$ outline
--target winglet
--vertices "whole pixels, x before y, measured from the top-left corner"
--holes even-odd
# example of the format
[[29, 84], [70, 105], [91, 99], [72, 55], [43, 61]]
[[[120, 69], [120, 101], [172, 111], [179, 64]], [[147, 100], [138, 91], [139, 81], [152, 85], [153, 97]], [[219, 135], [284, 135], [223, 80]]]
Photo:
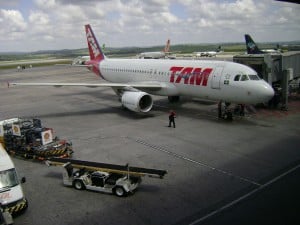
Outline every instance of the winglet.
[[96, 38], [90, 25], [88, 23], [85, 27], [86, 34], [88, 45], [90, 57], [91, 60], [101, 61], [102, 60], [106, 57], [105, 56], [100, 47]]

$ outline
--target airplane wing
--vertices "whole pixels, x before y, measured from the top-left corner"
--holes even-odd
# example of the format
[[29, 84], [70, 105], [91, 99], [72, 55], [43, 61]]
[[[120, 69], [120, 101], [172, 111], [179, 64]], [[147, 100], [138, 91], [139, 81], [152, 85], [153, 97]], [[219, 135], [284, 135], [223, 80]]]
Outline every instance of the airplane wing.
[[87, 65], [73, 64], [55, 64], [55, 66], [59, 66], [74, 67], [79, 67], [90, 68], [94, 66], [92, 65]]
[[163, 88], [162, 84], [158, 82], [136, 82], [132, 83], [8, 83], [8, 87], [13, 86], [51, 86], [55, 87], [72, 86], [78, 87], [81, 86], [92, 88], [103, 87], [110, 87], [114, 89], [134, 88], [138, 89], [149, 90], [157, 90]]

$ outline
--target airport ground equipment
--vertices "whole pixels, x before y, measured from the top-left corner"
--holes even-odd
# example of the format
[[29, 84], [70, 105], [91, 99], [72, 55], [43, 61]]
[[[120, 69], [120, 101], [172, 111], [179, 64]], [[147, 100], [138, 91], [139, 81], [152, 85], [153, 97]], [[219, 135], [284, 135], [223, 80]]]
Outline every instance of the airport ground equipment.
[[68, 186], [72, 186], [76, 189], [81, 190], [85, 189], [100, 192], [111, 193], [117, 196], [121, 197], [134, 192], [138, 187], [142, 180], [141, 177], [146, 176], [157, 178], [163, 178], [168, 171], [162, 170], [134, 167], [111, 164], [78, 160], [63, 158], [52, 158], [46, 161], [47, 166], [54, 165], [60, 165], [64, 167], [63, 176], [63, 181], [64, 185]]
[[0, 141], [9, 154], [23, 157], [23, 158], [44, 160], [53, 157], [71, 157], [73, 152], [72, 143], [66, 140], [62, 140], [57, 137], [53, 137], [53, 129], [49, 128], [43, 127], [40, 119], [35, 118], [31, 119], [25, 118], [14, 118], [6, 120], [0, 121]]
[[0, 225], [11, 225], [13, 224], [13, 220], [12, 215], [8, 212], [4, 212], [1, 206], [0, 208]]
[[3, 147], [0, 142], [0, 206], [4, 213], [9, 213], [14, 216], [26, 210], [28, 206], [28, 202], [25, 196], [23, 191], [22, 184], [26, 181], [25, 177], [20, 178], [15, 167], [13, 162], [7, 152]]

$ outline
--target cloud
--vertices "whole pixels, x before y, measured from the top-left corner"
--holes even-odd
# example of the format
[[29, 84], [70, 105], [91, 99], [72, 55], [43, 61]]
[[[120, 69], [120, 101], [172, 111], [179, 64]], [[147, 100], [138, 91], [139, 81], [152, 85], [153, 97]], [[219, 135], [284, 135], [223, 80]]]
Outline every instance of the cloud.
[[3, 8], [12, 7], [16, 7], [20, 4], [21, 0], [11, 0], [7, 1], [1, 1], [1, 7]]
[[23, 36], [24, 32], [25, 30], [26, 32], [27, 25], [20, 11], [14, 10], [9, 10], [1, 9], [0, 12], [0, 40], [4, 40], [8, 39], [10, 40], [14, 40]]
[[[88, 4], [81, 0], [27, 0], [25, 7], [22, 0], [10, 0], [11, 3], [0, 4], [7, 8], [0, 10], [0, 33], [2, 42], [12, 40], [22, 42], [27, 48], [36, 49], [42, 47], [43, 49], [76, 48], [86, 47], [84, 31], [84, 24], [91, 24], [100, 42], [112, 47], [129, 46], [141, 46], [162, 45], [167, 38], [171, 38], [172, 43], [190, 43], [243, 41], [243, 33], [251, 33], [258, 41], [297, 40], [300, 35], [300, 5], [266, 0], [213, 0], [209, 1], [203, 0], [151, 0], [147, 1], [129, 0], [89, 0]], [[29, 40], [40, 40], [43, 44], [38, 43], [32, 44]], [[6, 44], [0, 46], [0, 51], [10, 45]]]
[[40, 26], [48, 25], [50, 22], [48, 14], [46, 14], [42, 12], [40, 12], [34, 11], [30, 13], [29, 18], [29, 22], [36, 25], [42, 25]]
[[34, 3], [41, 9], [48, 10], [50, 11], [57, 8], [58, 4], [56, 0], [34, 0]]
[[60, 23], [68, 24], [71, 23], [76, 23], [79, 21], [83, 21], [87, 20], [87, 18], [86, 14], [83, 9], [79, 6], [75, 5], [67, 5], [62, 8], [56, 10], [55, 14], [57, 22]]
[[28, 28], [26, 32], [31, 41], [38, 41], [40, 42], [54, 40], [55, 33], [48, 14], [45, 13], [40, 11], [31, 11], [28, 18], [28, 24], [29, 24]]

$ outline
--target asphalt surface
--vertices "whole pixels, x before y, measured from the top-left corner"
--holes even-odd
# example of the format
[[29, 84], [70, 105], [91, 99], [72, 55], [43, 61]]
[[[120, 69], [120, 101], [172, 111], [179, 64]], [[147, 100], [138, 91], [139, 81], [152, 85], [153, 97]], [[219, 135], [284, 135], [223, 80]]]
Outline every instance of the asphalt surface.
[[300, 206], [300, 168], [298, 167], [277, 181], [258, 191], [239, 203], [223, 211], [217, 215], [206, 220], [203, 224], [210, 225], [232, 224], [235, 225], [242, 224], [246, 225], [259, 224], [280, 224], [291, 225], [300, 223], [300, 218], [299, 214]]
[[[141, 225], [174, 224], [233, 224], [237, 214], [241, 216], [241, 224], [249, 222], [247, 215], [255, 215], [256, 221], [269, 221], [262, 218], [266, 215], [260, 208], [269, 208], [262, 203], [276, 204], [278, 196], [283, 196], [284, 206], [299, 207], [294, 202], [299, 196], [291, 187], [299, 187], [299, 170], [293, 171], [291, 175], [269, 185], [265, 185], [275, 178], [299, 165], [300, 155], [299, 149], [300, 143], [300, 100], [294, 99], [288, 112], [249, 108], [245, 118], [236, 117], [232, 123], [217, 119], [217, 103], [185, 98], [178, 104], [170, 104], [165, 97], [154, 97], [155, 105], [150, 113], [143, 115], [122, 109], [117, 97], [110, 88], [99, 88], [71, 87], [65, 88], [43, 87], [7, 87], [5, 82], [102, 82], [98, 78], [83, 68], [52, 67], [26, 69], [20, 73], [14, 70], [0, 70], [0, 104], [0, 120], [15, 117], [36, 117], [41, 118], [44, 126], [53, 128], [56, 135], [72, 141], [75, 153], [73, 158], [78, 159], [133, 166], [167, 170], [168, 174], [163, 179], [143, 178], [142, 184], [134, 195], [124, 198], [119, 198], [113, 195], [77, 190], [62, 185], [61, 167], [48, 167], [42, 163], [13, 158], [19, 173], [26, 176], [27, 182], [22, 186], [29, 203], [29, 208], [25, 213], [15, 219], [15, 224], [52, 224], [137, 224]], [[177, 112], [176, 129], [167, 127], [169, 109], [173, 109]], [[289, 211], [283, 206], [281, 215], [275, 210], [274, 218], [280, 217], [277, 221], [284, 221]], [[268, 218], [272, 217], [272, 212], [267, 211]], [[278, 188], [273, 189], [273, 185], [278, 184]], [[253, 192], [248, 198], [242, 198]]]

